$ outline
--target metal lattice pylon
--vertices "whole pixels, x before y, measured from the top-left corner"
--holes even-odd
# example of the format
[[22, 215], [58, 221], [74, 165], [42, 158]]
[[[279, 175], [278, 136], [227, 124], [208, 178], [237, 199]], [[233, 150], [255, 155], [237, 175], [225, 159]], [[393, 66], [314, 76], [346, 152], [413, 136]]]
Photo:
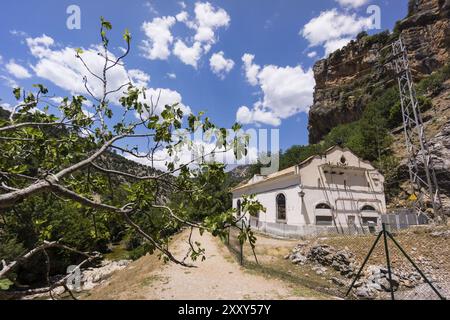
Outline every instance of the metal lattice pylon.
[[[418, 214], [423, 214], [427, 207], [426, 203], [427, 199], [432, 203], [434, 214], [434, 218], [444, 218], [442, 211], [442, 205], [439, 188], [434, 170], [432, 158], [424, 130], [424, 126], [416, 93], [412, 79], [412, 75], [408, 60], [407, 50], [401, 38], [392, 44], [392, 61], [398, 80], [400, 94], [406, 144], [408, 155], [408, 165], [412, 187], [417, 198], [415, 205]], [[423, 161], [423, 168], [418, 164]]]

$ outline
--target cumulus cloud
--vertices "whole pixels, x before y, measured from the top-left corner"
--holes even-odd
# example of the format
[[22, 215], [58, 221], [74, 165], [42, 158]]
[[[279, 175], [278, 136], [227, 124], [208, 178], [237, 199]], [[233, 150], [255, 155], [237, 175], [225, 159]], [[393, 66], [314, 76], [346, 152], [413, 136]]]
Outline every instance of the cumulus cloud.
[[44, 34], [40, 37], [32, 38], [30, 37], [26, 38], [26, 43], [31, 52], [31, 54], [35, 56], [40, 58], [44, 57], [47, 53], [51, 53], [50, 47], [54, 45], [54, 39]]
[[221, 28], [228, 27], [230, 23], [230, 17], [224, 9], [217, 7], [215, 7], [208, 2], [196, 2], [194, 10], [194, 17], [189, 20], [189, 15], [185, 10], [176, 15], [177, 21], [182, 22], [189, 28], [195, 31], [193, 38], [188, 40], [190, 40], [191, 45], [187, 44], [185, 40], [178, 39], [174, 46], [173, 52], [182, 62], [195, 68], [197, 67], [199, 61], [204, 54], [208, 53], [217, 40], [216, 31]]
[[337, 2], [342, 6], [346, 8], [358, 8], [370, 2], [372, 0], [334, 0]]
[[137, 69], [131, 69], [128, 71], [128, 75], [131, 81], [135, 86], [140, 87], [147, 87], [150, 80], [150, 75], [147, 74], [141, 70]]
[[196, 30], [195, 40], [201, 42], [205, 42], [211, 44], [215, 43], [216, 40], [215, 35], [215, 30], [222, 27], [228, 27], [230, 21], [230, 17], [224, 9], [220, 8], [215, 8], [208, 2], [203, 3], [197, 2], [194, 9], [195, 15], [194, 27]]
[[179, 13], [175, 16], [177, 21], [180, 22], [184, 22], [188, 21], [188, 13], [185, 11], [183, 11]]
[[324, 46], [326, 54], [327, 55], [335, 50], [343, 47], [360, 32], [372, 28], [372, 18], [368, 17], [361, 17], [354, 14], [340, 12], [336, 9], [321, 12], [319, 16], [314, 18], [308, 22], [300, 32], [300, 33], [309, 43], [310, 47], [320, 46]]
[[262, 100], [255, 103], [251, 109], [245, 106], [241, 107], [237, 113], [237, 121], [245, 124], [256, 123], [261, 123], [276, 126], [280, 125], [282, 119], [286, 119], [300, 112], [308, 112], [309, 108], [313, 102], [313, 93], [315, 82], [312, 69], [304, 70], [301, 66], [291, 67], [292, 66], [281, 67], [273, 65], [269, 65], [262, 67], [253, 63], [254, 55], [246, 54], [242, 57], [247, 79], [252, 85], [259, 86], [262, 92], [263, 96]]
[[[73, 94], [87, 95], [83, 81], [83, 77], [87, 77], [89, 89], [95, 96], [100, 97], [103, 91], [101, 82], [87, 71], [80, 60], [75, 57], [75, 49], [70, 47], [55, 49], [51, 45], [55, 42], [47, 36], [46, 41], [41, 41], [42, 37], [37, 40], [28, 38], [27, 41], [31, 54], [36, 58], [36, 62], [32, 67], [37, 76], [47, 80], [59, 87]], [[118, 65], [108, 71], [108, 78], [107, 91], [115, 90], [130, 81], [135, 85], [141, 87], [149, 87], [150, 75], [139, 69], [132, 69], [128, 70], [122, 65]], [[164, 88], [148, 88], [146, 98], [148, 104], [155, 103], [159, 96], [159, 103], [156, 112], [160, 112], [166, 104], [171, 105], [175, 103], [180, 103], [180, 107], [187, 111], [191, 110], [188, 107], [182, 104], [182, 97], [178, 92]], [[96, 46], [92, 46], [83, 50], [82, 57], [93, 73], [97, 74], [101, 74], [104, 59], [98, 55], [100, 48]], [[118, 92], [110, 96], [111, 102], [117, 104], [122, 92]], [[117, 58], [109, 51], [109, 58], [113, 61]]]
[[259, 83], [257, 77], [260, 70], [260, 66], [252, 63], [255, 57], [254, 55], [247, 53], [243, 55], [242, 60], [244, 63], [244, 67], [247, 81], [252, 85], [255, 86]]
[[224, 79], [226, 75], [227, 74], [233, 69], [234, 65], [234, 61], [230, 59], [226, 59], [224, 56], [224, 52], [220, 50], [220, 52], [213, 54], [210, 59], [210, 67], [213, 73], [217, 75], [219, 78]]
[[[230, 22], [230, 16], [223, 8], [215, 7], [208, 2], [195, 2], [194, 13], [192, 18], [189, 17], [189, 13], [185, 10], [187, 6], [184, 2], [178, 2], [183, 10], [174, 16], [168, 16], [155, 18], [150, 22], [143, 22], [142, 29], [146, 36], [140, 46], [144, 57], [151, 60], [159, 59], [166, 60], [172, 54], [179, 58], [183, 63], [197, 68], [198, 62], [204, 54], [208, 53], [212, 46], [217, 40], [216, 32], [219, 28], [228, 27]], [[174, 39], [171, 29], [177, 22], [185, 24], [190, 29], [195, 31], [194, 35], [185, 39], [180, 38]]]
[[174, 46], [173, 54], [176, 56], [185, 64], [193, 66], [195, 68], [197, 68], [198, 62], [200, 59], [203, 51], [200, 43], [199, 42], [195, 42], [191, 47], [189, 47], [185, 44], [183, 40], [177, 40]]
[[157, 60], [155, 59], [166, 60], [170, 55], [170, 49], [169, 47], [172, 43], [174, 39], [170, 30], [176, 22], [175, 18], [171, 16], [167, 16], [163, 17], [154, 18], [151, 22], [144, 22], [141, 28], [144, 32], [147, 38], [142, 41], [140, 48], [143, 53], [144, 57], [151, 60]]
[[315, 58], [317, 56], [317, 52], [315, 51], [311, 51], [313, 52], [310, 52], [306, 55], [310, 58]]
[[26, 79], [31, 77], [31, 75], [27, 69], [21, 65], [17, 63], [12, 59], [6, 64], [6, 66], [5, 67], [8, 72], [16, 78], [19, 79]]
[[270, 125], [276, 127], [281, 125], [281, 119], [275, 115], [275, 113], [267, 109], [264, 109], [260, 103], [256, 103], [251, 110], [247, 106], [243, 106], [239, 108], [236, 115], [236, 119], [239, 123], [244, 124], [261, 124], [259, 123]]

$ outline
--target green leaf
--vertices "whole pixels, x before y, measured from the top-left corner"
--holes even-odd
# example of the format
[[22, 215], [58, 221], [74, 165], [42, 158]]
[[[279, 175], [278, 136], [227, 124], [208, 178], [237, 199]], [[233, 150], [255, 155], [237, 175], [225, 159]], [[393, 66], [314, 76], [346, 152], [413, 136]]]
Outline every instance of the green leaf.
[[0, 279], [0, 290], [8, 290], [13, 284], [13, 282], [8, 279]]
[[105, 20], [102, 16], [101, 18], [101, 23], [102, 27], [108, 30], [111, 30], [112, 29], [112, 25], [109, 21]]
[[14, 88], [13, 91], [14, 97], [15, 95], [16, 100], [19, 100], [21, 95], [21, 89], [19, 88]]
[[132, 38], [130, 33], [128, 29], [125, 29], [125, 31], [123, 35], [124, 40], [128, 43], [130, 43], [131, 39]]

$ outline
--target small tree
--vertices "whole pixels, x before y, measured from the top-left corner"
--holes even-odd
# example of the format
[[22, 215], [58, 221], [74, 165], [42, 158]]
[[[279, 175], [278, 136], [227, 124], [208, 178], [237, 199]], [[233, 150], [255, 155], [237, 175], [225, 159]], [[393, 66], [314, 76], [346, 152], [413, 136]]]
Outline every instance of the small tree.
[[[50, 195], [79, 207], [86, 207], [93, 216], [105, 213], [118, 217], [134, 232], [147, 242], [148, 251], [159, 250], [163, 258], [184, 266], [191, 266], [174, 256], [167, 248], [168, 234], [163, 231], [173, 228], [187, 227], [220, 235], [231, 226], [241, 227], [243, 238], [254, 240], [251, 230], [238, 225], [233, 210], [225, 210], [219, 204], [224, 193], [218, 191], [210, 193], [203, 187], [212, 174], [216, 179], [223, 177], [225, 166], [205, 160], [210, 156], [233, 151], [238, 159], [246, 154], [248, 136], [231, 136], [225, 128], [218, 128], [202, 114], [186, 116], [177, 104], [167, 105], [159, 112], [158, 97], [147, 98], [147, 89], [135, 87], [131, 81], [110, 89], [109, 76], [112, 70], [121, 64], [130, 51], [131, 35], [127, 30], [123, 35], [128, 50], [118, 58], [110, 54], [108, 32], [112, 27], [111, 23], [102, 18], [100, 32], [102, 44], [100, 55], [104, 60], [101, 74], [97, 74], [85, 60], [81, 48], [73, 52], [86, 68], [86, 73], [95, 79], [96, 83], [89, 83], [87, 76], [83, 78], [87, 96], [94, 102], [95, 114], [84, 114], [82, 106], [86, 99], [83, 95], [65, 99], [57, 106], [61, 116], [48, 114], [48, 89], [39, 84], [34, 86], [34, 93], [18, 88], [14, 89], [15, 98], [20, 101], [13, 109], [8, 120], [0, 120], [0, 211], [7, 212], [32, 197]], [[108, 157], [113, 151], [145, 160], [152, 166], [158, 160], [157, 153], [163, 151], [172, 156], [181, 148], [192, 147], [186, 135], [177, 134], [181, 129], [190, 134], [200, 130], [215, 137], [215, 146], [211, 152], [201, 154], [184, 163], [169, 160], [165, 163], [168, 170], [164, 172], [154, 170], [152, 174], [139, 175], [124, 169], [114, 169], [114, 163], [106, 165], [105, 160], [112, 161], [118, 157]], [[61, 242], [45, 242], [43, 240], [37, 247], [17, 260], [3, 261], [0, 277], [8, 277], [21, 261], [39, 252], [55, 247], [73, 250]], [[111, 177], [117, 177], [125, 181], [120, 187], [122, 197], [118, 199], [109, 195]], [[161, 196], [161, 190], [168, 187], [182, 200], [177, 204], [168, 203]], [[191, 258], [195, 259], [205, 253], [189, 238]], [[120, 101], [121, 107], [112, 107], [111, 96], [121, 93]], [[249, 211], [260, 204], [253, 200], [247, 200], [246, 205]], [[201, 208], [201, 213], [187, 210], [188, 206]], [[241, 129], [236, 123], [233, 127], [234, 134]], [[86, 255], [87, 261], [92, 259], [92, 255], [80, 252]], [[96, 84], [101, 87], [96, 90], [92, 89]], [[35, 111], [39, 106], [44, 112]], [[56, 285], [64, 285], [63, 281]]]

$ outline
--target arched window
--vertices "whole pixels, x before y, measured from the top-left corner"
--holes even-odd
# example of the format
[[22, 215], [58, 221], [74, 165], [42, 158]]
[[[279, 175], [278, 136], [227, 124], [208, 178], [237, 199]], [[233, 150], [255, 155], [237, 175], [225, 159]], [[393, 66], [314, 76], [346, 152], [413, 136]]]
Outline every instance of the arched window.
[[316, 207], [316, 209], [322, 209], [331, 210], [331, 208], [328, 204], [324, 203], [320, 203], [322, 204], [318, 204]]
[[277, 215], [277, 220], [282, 222], [286, 221], [286, 198], [284, 194], [280, 194], [276, 197]]
[[241, 215], [241, 200], [237, 200], [237, 217], [239, 218]]
[[366, 205], [360, 210], [363, 211], [376, 211], [376, 210], [373, 206], [367, 205]]

